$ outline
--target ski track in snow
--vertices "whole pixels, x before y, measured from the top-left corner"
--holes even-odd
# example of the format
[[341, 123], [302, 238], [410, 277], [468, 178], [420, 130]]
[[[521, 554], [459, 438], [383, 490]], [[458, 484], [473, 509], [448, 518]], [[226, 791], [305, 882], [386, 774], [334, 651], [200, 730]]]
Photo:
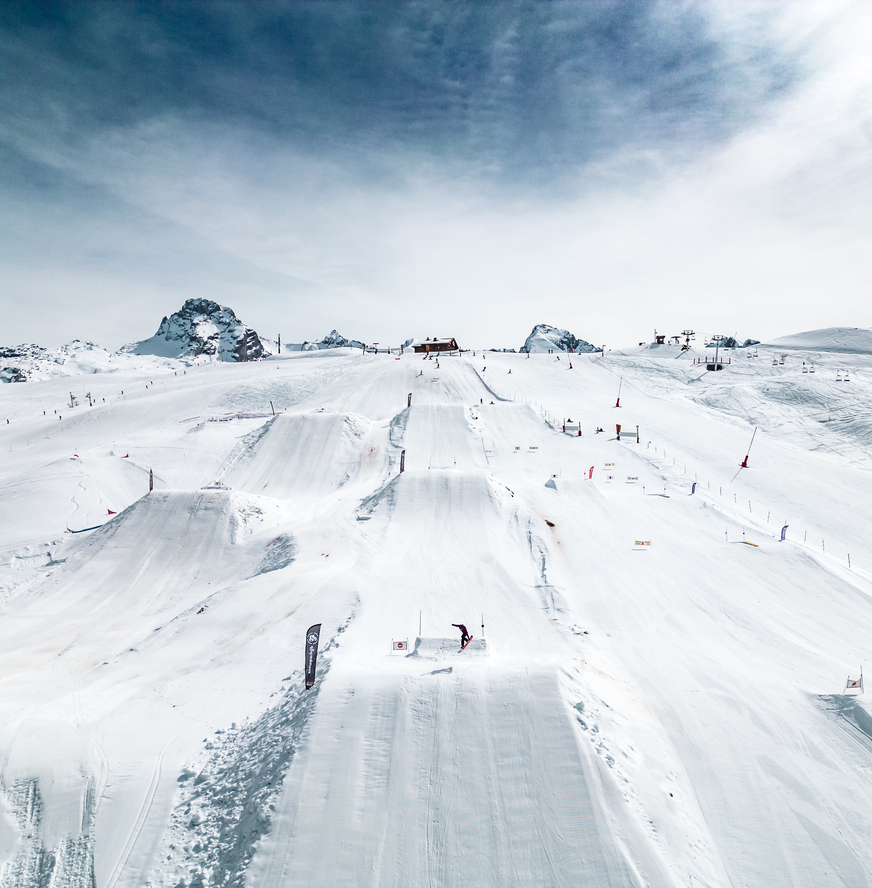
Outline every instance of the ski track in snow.
[[[69, 407], [71, 377], [0, 386], [5, 456], [0, 482], [0, 888], [194, 888], [198, 886], [740, 886], [872, 886], [872, 717], [864, 697], [840, 694], [845, 677], [867, 664], [872, 627], [872, 473], [872, 337], [836, 329], [733, 352], [726, 370], [712, 374], [676, 348], [634, 349], [606, 356], [486, 353], [438, 359], [306, 352], [253, 364], [188, 367], [151, 361], [87, 377], [94, 406]], [[324, 626], [315, 690], [302, 689], [303, 634], [316, 621]], [[475, 639], [461, 654], [450, 625], [465, 621]], [[395, 640], [410, 642], [411, 654], [390, 651]], [[738, 468], [757, 426], [747, 470]]]

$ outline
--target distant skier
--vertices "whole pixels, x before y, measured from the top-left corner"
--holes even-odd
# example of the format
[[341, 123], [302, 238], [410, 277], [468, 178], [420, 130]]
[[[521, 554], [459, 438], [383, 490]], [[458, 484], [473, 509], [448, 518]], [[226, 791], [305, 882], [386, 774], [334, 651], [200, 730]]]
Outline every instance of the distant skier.
[[458, 628], [461, 632], [461, 647], [465, 646], [465, 644], [469, 641], [470, 637], [466, 627], [462, 624], [452, 624], [453, 627]]

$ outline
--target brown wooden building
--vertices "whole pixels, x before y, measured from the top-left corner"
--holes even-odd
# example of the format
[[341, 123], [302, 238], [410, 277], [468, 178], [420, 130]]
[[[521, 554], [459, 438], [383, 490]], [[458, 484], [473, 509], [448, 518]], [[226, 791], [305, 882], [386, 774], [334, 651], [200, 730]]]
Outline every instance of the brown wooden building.
[[454, 338], [446, 338], [442, 339], [429, 339], [417, 344], [413, 346], [415, 353], [426, 353], [439, 352], [458, 351], [459, 347]]

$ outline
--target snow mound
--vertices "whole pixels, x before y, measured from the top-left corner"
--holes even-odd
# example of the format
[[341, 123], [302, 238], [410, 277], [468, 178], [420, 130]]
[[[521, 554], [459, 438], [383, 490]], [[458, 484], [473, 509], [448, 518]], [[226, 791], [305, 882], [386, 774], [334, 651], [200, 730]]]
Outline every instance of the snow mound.
[[222, 480], [234, 489], [281, 499], [292, 499], [298, 503], [318, 500], [339, 488], [355, 477], [359, 469], [369, 422], [358, 414], [314, 413], [276, 416], [239, 455], [238, 459]]
[[523, 353], [546, 353], [551, 350], [565, 352], [593, 352], [600, 350], [587, 341], [578, 338], [568, 331], [559, 329], [546, 324], [539, 324], [534, 327], [519, 351]]
[[804, 349], [813, 351], [858, 354], [872, 354], [872, 329], [851, 327], [831, 327], [794, 334], [778, 338], [767, 344], [783, 348]]
[[179, 311], [163, 319], [155, 335], [150, 338], [125, 346], [121, 351], [139, 355], [155, 355], [160, 357], [181, 359], [209, 355], [217, 356], [220, 360], [237, 362], [255, 360], [271, 354], [254, 330], [242, 324], [233, 311], [210, 300], [196, 298], [187, 300]]

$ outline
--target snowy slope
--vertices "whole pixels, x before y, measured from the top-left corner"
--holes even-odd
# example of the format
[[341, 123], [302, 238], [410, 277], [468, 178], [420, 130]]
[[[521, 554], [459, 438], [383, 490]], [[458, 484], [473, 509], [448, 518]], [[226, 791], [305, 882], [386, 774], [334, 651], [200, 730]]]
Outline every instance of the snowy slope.
[[777, 347], [796, 349], [805, 349], [816, 351], [857, 354], [872, 354], [872, 330], [864, 328], [835, 327], [801, 333], [778, 338], [771, 344]]
[[[846, 675], [868, 662], [872, 623], [872, 518], [864, 504], [872, 492], [872, 358], [861, 349], [837, 352], [841, 331], [796, 346], [761, 346], [715, 373], [666, 348], [567, 357], [493, 353], [428, 361], [325, 350], [292, 353], [257, 363], [213, 363], [190, 368], [126, 365], [94, 379], [93, 401], [71, 408], [63, 378], [0, 387], [4, 459], [0, 469], [0, 886], [365, 885], [378, 886], [871, 886], [872, 713], [864, 698], [841, 695]], [[323, 624], [318, 684], [302, 691], [303, 635], [316, 621]], [[462, 654], [451, 624], [459, 621], [476, 637]], [[411, 655], [391, 651], [392, 640], [409, 641]], [[757, 426], [747, 470], [739, 468]]]

